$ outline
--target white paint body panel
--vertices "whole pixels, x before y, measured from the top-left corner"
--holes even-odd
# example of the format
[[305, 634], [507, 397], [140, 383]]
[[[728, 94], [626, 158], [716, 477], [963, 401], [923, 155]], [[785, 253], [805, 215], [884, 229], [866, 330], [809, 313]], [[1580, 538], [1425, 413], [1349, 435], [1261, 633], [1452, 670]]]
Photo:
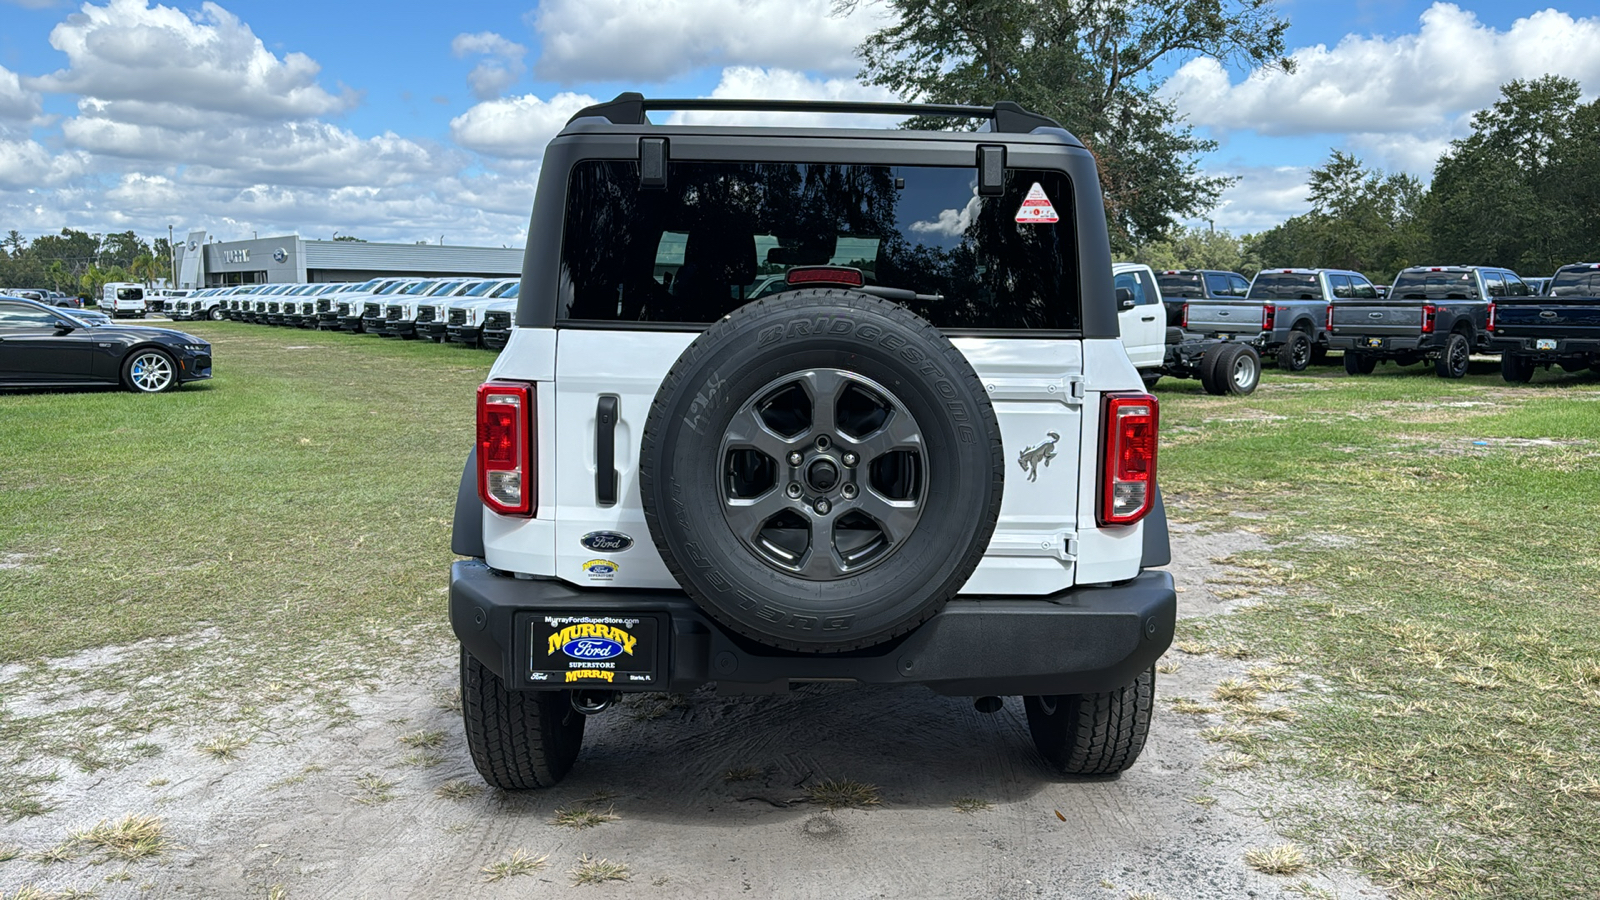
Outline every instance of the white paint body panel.
[[[538, 510], [532, 519], [514, 519], [484, 511], [486, 562], [503, 571], [555, 577], [580, 586], [628, 588], [677, 588], [650, 538], [640, 499], [638, 469], [641, 440], [650, 405], [667, 371], [696, 335], [684, 332], [514, 328], [489, 377], [537, 382]], [[1080, 584], [1118, 581], [1137, 576], [1142, 552], [1142, 524], [1113, 530], [1095, 527], [1102, 392], [1141, 389], [1138, 375], [1120, 341], [1010, 338], [958, 338], [953, 341], [977, 371], [995, 408], [1004, 445], [1006, 483], [998, 526], [984, 557], [962, 595], [1039, 596]], [[619, 480], [618, 503], [602, 507], [596, 500], [595, 426], [598, 400], [603, 394], [618, 397], [615, 464]], [[620, 532], [634, 539], [631, 549], [603, 554], [583, 548], [582, 537], [596, 531]], [[1049, 441], [1053, 431], [1055, 457], [1037, 467], [1033, 482], [1018, 458], [1023, 451]], [[585, 566], [596, 560], [610, 560], [615, 571], [595, 574]]]

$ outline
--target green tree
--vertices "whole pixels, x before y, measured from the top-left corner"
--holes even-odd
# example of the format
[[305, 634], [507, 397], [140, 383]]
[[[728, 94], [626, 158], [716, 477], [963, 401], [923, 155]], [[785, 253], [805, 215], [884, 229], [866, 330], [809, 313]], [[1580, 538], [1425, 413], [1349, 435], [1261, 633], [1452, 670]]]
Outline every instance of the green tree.
[[[915, 101], [983, 105], [1009, 99], [1059, 120], [1096, 155], [1113, 248], [1124, 253], [1139, 243], [1163, 236], [1180, 218], [1195, 216], [1214, 206], [1228, 179], [1200, 176], [1196, 158], [1216, 145], [1195, 136], [1158, 92], [1157, 68], [1179, 58], [1204, 56], [1251, 65], [1267, 63], [1285, 67], [1283, 35], [1288, 23], [1275, 14], [1270, 0], [888, 0], [898, 21], [868, 37], [859, 49], [862, 79]], [[910, 127], [946, 127], [965, 123], [919, 117]], [[835, 8], [850, 9], [860, 0], [840, 0]]]
[[1413, 176], [1366, 167], [1358, 157], [1336, 150], [1326, 162], [1312, 170], [1308, 187], [1312, 209], [1250, 239], [1250, 251], [1266, 266], [1326, 267], [1358, 270], [1381, 282], [1388, 281], [1400, 268], [1425, 262], [1431, 252], [1423, 218], [1425, 191], [1420, 181]]
[[1253, 276], [1260, 267], [1249, 245], [1250, 236], [1236, 236], [1226, 230], [1219, 231], [1199, 228], [1186, 228], [1180, 225], [1173, 228], [1167, 237], [1141, 244], [1133, 255], [1134, 261], [1144, 263], [1159, 271], [1167, 269], [1212, 269], [1238, 272], [1248, 277]]
[[105, 234], [101, 241], [100, 252], [100, 264], [105, 265], [112, 265], [130, 268], [141, 255], [150, 255], [150, 246], [133, 231], [129, 230], [124, 232]]
[[50, 260], [60, 260], [74, 279], [80, 278], [95, 262], [100, 246], [98, 237], [85, 232], [64, 228], [59, 235], [45, 235], [34, 240], [30, 248], [33, 255], [47, 266]]
[[0, 240], [0, 246], [8, 250], [13, 257], [21, 255], [28, 246], [28, 242], [19, 231], [13, 229], [8, 231], [5, 237]]
[[1454, 142], [1435, 167], [1427, 219], [1431, 236], [1443, 255], [1457, 261], [1507, 266], [1529, 274], [1546, 274], [1561, 264], [1589, 258], [1599, 250], [1600, 232], [1596, 232], [1595, 203], [1600, 200], [1595, 143], [1600, 137], [1600, 100], [1582, 105], [1580, 84], [1571, 79], [1552, 75], [1529, 81], [1517, 80], [1502, 86], [1499, 101], [1474, 115], [1472, 135]]

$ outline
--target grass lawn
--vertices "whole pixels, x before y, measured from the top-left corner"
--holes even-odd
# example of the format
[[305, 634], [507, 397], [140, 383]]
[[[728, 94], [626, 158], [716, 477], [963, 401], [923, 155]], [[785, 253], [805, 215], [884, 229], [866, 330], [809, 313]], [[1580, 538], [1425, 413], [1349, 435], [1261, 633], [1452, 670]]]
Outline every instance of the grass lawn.
[[[1210, 529], [1258, 528], [1274, 546], [1230, 561], [1259, 575], [1241, 590], [1260, 598], [1234, 614], [1181, 624], [1181, 650], [1245, 658], [1287, 699], [1294, 721], [1268, 725], [1239, 713], [1223, 735], [1264, 764], [1251, 772], [1338, 792], [1341, 801], [1305, 806], [1297, 793], [1273, 812], [1320, 864], [1350, 864], [1411, 895], [1461, 897], [1600, 897], [1600, 401], [1600, 377], [1539, 374], [1533, 386], [1510, 388], [1486, 368], [1457, 383], [1385, 365], [1373, 377], [1351, 378], [1332, 368], [1291, 376], [1269, 372], [1254, 397], [1210, 398], [1193, 382], [1163, 381], [1162, 481], [1174, 519]], [[385, 643], [448, 638], [443, 612], [450, 519], [459, 470], [472, 437], [473, 394], [493, 356], [464, 348], [226, 323], [182, 324], [217, 345], [213, 382], [152, 398], [111, 391], [0, 395], [0, 661], [44, 671], [44, 658], [154, 637], [186, 642], [168, 655], [160, 642], [105, 669], [103, 689], [131, 699], [58, 713], [85, 716], [80, 737], [44, 748], [28, 743], [39, 726], [0, 707], [0, 770], [16, 771], [41, 752], [69, 758], [87, 771], [138, 750], [141, 731], [182, 715], [214, 717], [222, 746], [250, 738], [253, 714], [241, 693], [263, 703], [323, 684], [380, 683]], [[43, 775], [0, 779], [0, 815], [28, 815]], [[377, 647], [360, 666], [341, 647]]]
[[1236, 560], [1261, 574], [1253, 591], [1264, 598], [1235, 614], [1183, 623], [1178, 641], [1187, 650], [1285, 662], [1306, 677], [1290, 696], [1296, 720], [1241, 743], [1305, 783], [1364, 787], [1360, 802], [1279, 809], [1280, 819], [1329, 859], [1340, 859], [1411, 895], [1461, 897], [1600, 897], [1600, 377], [1541, 373], [1533, 386], [1513, 388], [1488, 371], [1448, 384], [1421, 367], [1384, 367], [1364, 379], [1315, 369], [1305, 377], [1268, 376], [1256, 396], [1227, 400], [1200, 396], [1191, 383], [1164, 384], [1162, 481], [1183, 518], [1210, 528], [1256, 527], [1276, 546]]
[[215, 378], [157, 397], [102, 390], [0, 395], [0, 566], [0, 663], [157, 636], [191, 633], [206, 624], [248, 633], [320, 634], [367, 623], [438, 620], [449, 561], [449, 526], [461, 467], [473, 439], [474, 392], [492, 363], [492, 354], [461, 347], [230, 323], [194, 322], [175, 325], [216, 343]]

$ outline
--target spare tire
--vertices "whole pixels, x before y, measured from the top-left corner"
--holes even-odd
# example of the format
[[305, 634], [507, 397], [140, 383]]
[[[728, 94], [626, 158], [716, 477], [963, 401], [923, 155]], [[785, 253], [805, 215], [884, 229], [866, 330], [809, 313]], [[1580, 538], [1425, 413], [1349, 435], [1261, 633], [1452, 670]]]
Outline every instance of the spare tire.
[[847, 290], [806, 289], [748, 303], [700, 334], [678, 358], [654, 398], [641, 442], [640, 483], [644, 512], [653, 541], [677, 582], [709, 615], [736, 633], [770, 646], [796, 651], [829, 652], [872, 646], [906, 633], [938, 611], [972, 575], [993, 534], [1002, 498], [1005, 466], [999, 426], [984, 388], [962, 353], [932, 325], [895, 303]]

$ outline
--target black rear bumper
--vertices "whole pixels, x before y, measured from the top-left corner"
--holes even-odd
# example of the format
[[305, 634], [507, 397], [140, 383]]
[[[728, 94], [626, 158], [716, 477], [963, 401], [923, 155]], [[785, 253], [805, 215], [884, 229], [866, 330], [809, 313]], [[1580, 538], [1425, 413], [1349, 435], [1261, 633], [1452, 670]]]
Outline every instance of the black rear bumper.
[[1555, 349], [1537, 350], [1537, 337], [1527, 337], [1495, 335], [1490, 341], [1491, 352], [1510, 353], [1544, 359], [1553, 360], [1578, 356], [1600, 356], [1600, 339], [1571, 338], [1545, 338], [1555, 342]]
[[1130, 684], [1165, 652], [1174, 637], [1177, 596], [1169, 573], [1149, 570], [1120, 585], [1073, 588], [1048, 597], [956, 599], [913, 632], [882, 645], [841, 654], [801, 654], [763, 647], [722, 629], [681, 591], [583, 589], [554, 580], [524, 580], [496, 573], [478, 559], [454, 563], [450, 583], [450, 617], [454, 631], [464, 647], [514, 689], [559, 689], [557, 685], [530, 681], [530, 627], [537, 617], [558, 613], [591, 616], [658, 614], [663, 618], [657, 667], [666, 682], [642, 689], [688, 692], [714, 680], [724, 692], [744, 693], [786, 690], [792, 681], [847, 680], [872, 684], [920, 684], [952, 696], [1071, 694], [1113, 690]]

